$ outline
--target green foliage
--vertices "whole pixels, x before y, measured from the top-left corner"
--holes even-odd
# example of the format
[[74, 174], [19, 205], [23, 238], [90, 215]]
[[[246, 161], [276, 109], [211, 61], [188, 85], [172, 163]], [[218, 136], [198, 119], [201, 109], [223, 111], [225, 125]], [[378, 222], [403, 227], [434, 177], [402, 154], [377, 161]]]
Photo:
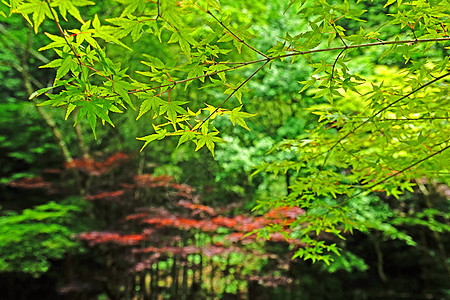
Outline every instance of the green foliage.
[[[90, 1], [29, 1], [9, 1], [12, 13], [21, 14], [33, 27], [37, 34], [44, 19], [53, 20], [60, 35], [45, 34], [52, 41], [40, 50], [54, 50], [58, 57], [44, 67], [56, 69], [54, 85], [60, 87], [57, 93], [49, 94], [43, 105], [66, 106], [66, 118], [72, 113], [76, 114], [76, 124], [86, 118], [96, 138], [98, 121], [114, 126], [113, 115], [139, 106], [138, 118], [151, 123], [154, 133], [138, 138], [144, 142], [143, 148], [155, 141], [178, 136], [177, 148], [190, 141], [195, 145], [195, 151], [205, 147], [214, 155], [216, 144], [222, 142], [223, 120], [248, 130], [255, 113], [274, 117], [277, 109], [281, 118], [300, 128], [269, 128], [280, 135], [273, 140], [280, 141], [271, 153], [285, 153], [270, 157], [256, 169], [255, 174], [286, 175], [289, 194], [280, 198], [259, 199], [256, 210], [284, 205], [299, 206], [307, 212], [291, 224], [291, 235], [304, 241], [308, 247], [298, 250], [295, 256], [331, 263], [331, 253], [340, 254], [339, 244], [322, 241], [319, 235], [325, 233], [343, 240], [345, 232], [379, 230], [388, 238], [401, 239], [414, 246], [412, 238], [394, 227], [401, 223], [390, 209], [371, 196], [376, 193], [396, 198], [408, 191], [414, 191], [414, 180], [424, 177], [448, 182], [449, 139], [449, 117], [448, 102], [450, 70], [448, 51], [450, 20], [448, 1], [387, 1], [382, 5], [373, 2], [292, 0], [278, 11], [288, 14], [279, 21], [291, 32], [282, 32], [270, 46], [266, 39], [269, 35], [257, 21], [254, 30], [245, 18], [234, 16], [228, 1], [162, 0], [153, 2], [116, 0], [122, 5], [117, 14], [104, 20], [97, 15], [84, 22], [77, 7], [95, 4]], [[297, 89], [301, 95], [294, 98], [291, 85], [277, 91], [274, 98], [287, 103], [266, 106], [264, 88], [252, 95], [264, 104], [253, 104], [248, 98], [251, 82], [258, 81], [279, 86], [285, 84], [278, 76], [270, 75], [270, 67], [279, 72], [287, 63], [298, 64], [311, 72], [299, 75]], [[150, 35], [157, 39], [167, 49], [163, 60], [161, 53], [146, 53], [138, 70], [134, 73], [122, 62], [114, 62], [109, 53], [113, 43], [127, 51]], [[416, 215], [414, 220], [405, 218], [404, 222], [426, 225], [433, 230], [443, 229], [442, 225], [424, 221], [424, 215]], [[68, 13], [82, 24], [77, 27], [65, 29], [61, 19], [66, 20]], [[317, 126], [295, 121], [296, 117], [318, 122]], [[301, 16], [296, 29], [288, 20]], [[262, 78], [261, 74], [277, 78], [275, 82]], [[263, 11], [262, 5], [255, 5], [253, 12]], [[277, 232], [281, 228], [274, 226], [267, 232]], [[49, 90], [43, 88], [35, 94], [40, 95]], [[234, 70], [246, 68], [236, 76]], [[375, 16], [377, 10], [382, 12], [383, 17]], [[258, 19], [256, 12], [248, 17]], [[388, 67], [374, 66], [384, 62]]]
[[349, 252], [345, 252], [340, 255], [334, 255], [333, 262], [324, 269], [328, 272], [333, 273], [343, 270], [349, 272], [351, 272], [355, 270], [360, 271], [365, 271], [368, 269], [368, 265], [364, 261], [363, 259]]
[[0, 218], [0, 272], [21, 272], [30, 274], [37, 277], [48, 270], [51, 264], [51, 260], [62, 259], [66, 253], [76, 251], [80, 247], [78, 243], [74, 238], [75, 218], [75, 214], [82, 210], [79, 206], [71, 204], [62, 204], [50, 202], [46, 204], [37, 206], [32, 209], [25, 209], [22, 213], [8, 212], [3, 212]]

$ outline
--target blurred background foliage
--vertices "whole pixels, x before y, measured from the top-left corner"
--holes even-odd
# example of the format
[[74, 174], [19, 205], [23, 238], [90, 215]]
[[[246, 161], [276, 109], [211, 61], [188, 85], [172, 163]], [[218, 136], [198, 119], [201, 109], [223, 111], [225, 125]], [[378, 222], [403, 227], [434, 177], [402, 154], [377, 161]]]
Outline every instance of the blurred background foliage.
[[[7, 18], [0, 17], [0, 205], [0, 291], [8, 299], [67, 299], [71, 299], [67, 289], [89, 279], [90, 269], [101, 269], [112, 262], [103, 261], [102, 253], [79, 242], [76, 238], [78, 232], [123, 228], [118, 220], [125, 216], [117, 204], [88, 203], [83, 197], [120, 188], [116, 185], [122, 179], [146, 173], [173, 176], [176, 183], [190, 185], [201, 197], [201, 202], [213, 207], [227, 207], [230, 214], [249, 213], [259, 199], [273, 199], [287, 195], [292, 173], [275, 176], [269, 173], [251, 174], [257, 164], [293, 159], [295, 154], [285, 151], [273, 151], [274, 147], [282, 141], [299, 138], [317, 124], [318, 116], [311, 111], [329, 109], [328, 102], [309, 93], [298, 93], [302, 86], [297, 82], [309, 80], [311, 69], [305, 60], [276, 62], [256, 75], [248, 85], [243, 97], [246, 111], [259, 113], [247, 121], [250, 131], [219, 121], [215, 124], [226, 142], [217, 145], [215, 158], [205, 148], [195, 153], [193, 145], [184, 144], [177, 148], [177, 141], [168, 139], [150, 144], [142, 153], [138, 152], [142, 144], [134, 138], [144, 135], [151, 127], [149, 115], [136, 120], [137, 110], [115, 115], [113, 121], [119, 127], [99, 126], [95, 141], [85, 119], [76, 127], [64, 120], [64, 110], [45, 107], [36, 108], [36, 103], [28, 100], [31, 91], [50, 85], [55, 75], [50, 70], [37, 68], [55, 58], [50, 51], [36, 51], [48, 42], [44, 34], [34, 35], [28, 24], [17, 15]], [[370, 229], [347, 234], [341, 244], [345, 251], [329, 265], [297, 261], [289, 263], [288, 275], [295, 279], [295, 289], [281, 286], [260, 284], [252, 299], [448, 299], [450, 292], [448, 249], [450, 187], [440, 182], [417, 178], [417, 188], [397, 198], [379, 194], [353, 199], [349, 206]], [[250, 42], [258, 49], [268, 49], [287, 32], [294, 34], [301, 32], [308, 23], [292, 9], [282, 14], [289, 1], [237, 1], [221, 0], [223, 11], [240, 24], [252, 24], [252, 30], [258, 36]], [[357, 49], [347, 56], [351, 70], [379, 82], [401, 84], [404, 61], [400, 54], [390, 55], [379, 61], [383, 48], [372, 47], [363, 57]], [[179, 56], [178, 49], [167, 43], [169, 36], [162, 35], [162, 44], [151, 34], [134, 43], [132, 52], [109, 44], [107, 52], [131, 72], [145, 71], [141, 62], [144, 53], [160, 58]], [[129, 163], [99, 175], [62, 167], [81, 157], [104, 161], [119, 151], [131, 154]], [[378, 29], [392, 7], [384, 8], [382, 1], [362, 1], [354, 6], [369, 11], [364, 15], [366, 31]], [[219, 266], [237, 265], [270, 276], [277, 272], [272, 259], [257, 260], [246, 266], [243, 257], [237, 257], [231, 262], [217, 256]], [[88, 19], [97, 14], [103, 19], [116, 15], [120, 8], [117, 2], [106, 0], [80, 10]], [[231, 277], [222, 277], [223, 292], [211, 298], [238, 299], [240, 289], [250, 290], [246, 283], [236, 281]], [[182, 95], [200, 106], [205, 100], [205, 95], [220, 104], [225, 96], [214, 89], [199, 97], [197, 89], [201, 82], [193, 82]], [[94, 278], [96, 288], [82, 299], [107, 299], [104, 285], [111, 284], [103, 273], [101, 278]], [[356, 94], [337, 103], [342, 110], [358, 111], [366, 106]], [[143, 205], [154, 206], [164, 203], [164, 191], [153, 194], [149, 193]], [[433, 47], [427, 53], [435, 60], [441, 59], [449, 50]], [[268, 244], [269, 249], [280, 255], [290, 255], [289, 247]], [[342, 25], [349, 31], [358, 31], [360, 23], [342, 19]], [[241, 80], [251, 74], [252, 70], [230, 73], [231, 80]], [[391, 25], [381, 29], [388, 36], [400, 34], [400, 27]], [[57, 34], [57, 28], [49, 21], [44, 21], [41, 31]], [[253, 53], [244, 48], [242, 56], [234, 57], [238, 61], [255, 58]], [[321, 53], [317, 58], [333, 62], [335, 54]], [[161, 292], [159, 299], [170, 299], [170, 292]], [[56, 183], [57, 191], [47, 186], [47, 182]], [[384, 220], [392, 220], [389, 228]]]

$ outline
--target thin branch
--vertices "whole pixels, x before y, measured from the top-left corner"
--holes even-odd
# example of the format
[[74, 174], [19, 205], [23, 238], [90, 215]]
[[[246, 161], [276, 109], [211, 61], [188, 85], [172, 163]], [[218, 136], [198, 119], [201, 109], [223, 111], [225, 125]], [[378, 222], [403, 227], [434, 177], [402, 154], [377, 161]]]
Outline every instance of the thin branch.
[[341, 143], [343, 142], [338, 143], [340, 144], [341, 148], [351, 156], [357, 161], [359, 162], [360, 160], [361, 159], [354, 155], [351, 151], [350, 151], [346, 149], [346, 147]]
[[258, 50], [247, 43], [242, 39], [235, 34], [221, 21], [210, 11], [209, 10], [205, 12], [213, 17], [229, 34], [239, 42], [243, 44], [255, 52], [263, 56], [267, 59], [269, 58], [267, 55]]
[[[404, 121], [421, 121], [440, 120], [449, 120], [450, 118], [450, 117], [434, 117], [408, 118], [404, 117], [406, 118], [387, 118], [379, 119], [376, 121], [381, 122], [394, 122], [399, 121], [397, 122]], [[358, 117], [355, 116], [351, 118], [370, 118], [368, 117]], [[347, 122], [347, 123], [351, 123], [352, 121]], [[353, 122], [357, 122], [355, 121], [353, 121]]]
[[423, 39], [397, 40], [399, 41], [383, 41], [371, 43], [360, 44], [328, 48], [320, 49], [316, 49], [304, 51], [295, 51], [294, 53], [290, 53], [279, 56], [275, 58], [284, 58], [293, 56], [297, 55], [301, 55], [320, 52], [326, 52], [336, 50], [359, 48], [378, 46], [382, 45], [403, 44], [411, 44], [418, 43], [431, 42], [450, 41], [450, 37], [444, 37], [446, 38]]
[[402, 97], [401, 97], [378, 111], [365, 121], [357, 126], [352, 130], [345, 135], [336, 142], [335, 142], [333, 146], [324, 152], [323, 151], [320, 155], [327, 153], [327, 155], [322, 165], [322, 169], [324, 167], [334, 148], [341, 142], [356, 131], [357, 130], [362, 127], [369, 122], [375, 117], [380, 114], [384, 111], [401, 101], [410, 96], [430, 85], [450, 75], [450, 72], [449, 72], [432, 80], [421, 86], [415, 89], [409, 93]]
[[[238, 65], [226, 69], [204, 74], [194, 77], [188, 78], [171, 83], [154, 87], [136, 90], [130, 90], [127, 94], [132, 94], [140, 92], [144, 92], [165, 87], [198, 79], [237, 69], [242, 67], [261, 62], [270, 61], [278, 59], [296, 56], [321, 52], [325, 52], [337, 50], [343, 50], [353, 48], [360, 48], [394, 44], [422, 43], [429, 42], [435, 42], [450, 41], [450, 37], [444, 37], [446, 38], [424, 39], [412, 40], [390, 41], [383, 41], [372, 43], [361, 44], [338, 47], [327, 48], [323, 49], [314, 49], [306, 51], [295, 51], [295, 52], [273, 57], [244, 62], [228, 62], [225, 64], [234, 64]], [[103, 96], [103, 98], [111, 97], [117, 95], [106, 95], [108, 96]], [[214, 64], [221, 64], [219, 61]]]
[[[403, 173], [408, 170], [437, 155], [442, 153], [450, 148], [450, 145], [447, 146], [421, 159], [415, 162], [401, 170], [396, 172], [369, 186], [365, 188], [361, 191], [350, 197], [352, 198], [356, 197], [364, 192], [373, 188], [380, 184], [381, 184], [398, 175]], [[450, 139], [447, 140], [442, 143], [446, 143], [450, 141]]]
[[211, 113], [206, 119], [202, 121], [202, 122], [198, 128], [199, 128], [209, 119], [229, 100], [239, 89], [243, 86], [253, 77], [271, 60], [267, 59], [264, 64], [260, 66], [257, 70], [244, 80], [239, 86], [235, 88], [231, 94]]
[[160, 10], [160, 5], [159, 0], [156, 1], [157, 9], [157, 13], [156, 22], [161, 15]]
[[[332, 205], [329, 207], [337, 207], [341, 206], [349, 201], [349, 200], [354, 198], [372, 189], [378, 185], [383, 183], [396, 176], [403, 173], [408, 170], [441, 153], [449, 149], [450, 145], [447, 146], [419, 160], [413, 163], [399, 171], [396, 172], [382, 179], [377, 182], [365, 187], [360, 191], [347, 198], [342, 202], [336, 205]], [[442, 143], [440, 144], [449, 143], [450, 139], [448, 139]]]
[[[202, 78], [215, 75], [221, 73], [226, 72], [240, 68], [245, 66], [250, 65], [261, 62], [267, 61], [269, 59], [259, 59], [261, 60], [256, 60], [252, 61], [239, 63], [239, 65], [227, 68], [227, 69], [215, 71], [216, 72], [207, 73], [194, 77], [176, 81], [171, 82], [171, 83], [158, 86], [149, 88], [139, 89], [135, 90], [131, 90], [126, 93], [131, 94], [132, 94], [149, 91], [149, 90], [153, 90], [171, 86]], [[101, 97], [104, 98], [111, 97], [117, 95], [108, 95]]]
[[[66, 35], [63, 30], [58, 21], [57, 22], [57, 18], [50, 4], [49, 0], [45, 0], [53, 17], [53, 19], [58, 28], [59, 31], [61, 35], [64, 39], [66, 43], [72, 51], [74, 54], [74, 55], [78, 61], [80, 66], [81, 67], [83, 64], [80, 59], [78, 54], [76, 53], [75, 48], [71, 45], [67, 39]], [[83, 78], [84, 76], [87, 81], [87, 77], [84, 73], [82, 68], [80, 68], [82, 75], [83, 73]]]
[[334, 29], [336, 34], [344, 45], [346, 48], [347, 46], [347, 44], [346, 43], [341, 36], [337, 30], [337, 29], [334, 23], [336, 21], [338, 20], [335, 20], [334, 22], [330, 23]]
[[332, 69], [331, 75], [330, 78], [330, 89], [332, 86], [334, 73], [336, 64], [341, 55], [343, 54], [346, 49], [342, 49], [341, 51], [336, 58], [333, 64]]
[[330, 80], [330, 89], [332, 86], [334, 73], [337, 62], [340, 57], [345, 51], [348, 47], [346, 43], [341, 36], [338, 31], [334, 23], [336, 20], [334, 22], [330, 22], [336, 34], [344, 45], [345, 47], [345, 48], [341, 50], [341, 51], [336, 58], [333, 64], [332, 69]]

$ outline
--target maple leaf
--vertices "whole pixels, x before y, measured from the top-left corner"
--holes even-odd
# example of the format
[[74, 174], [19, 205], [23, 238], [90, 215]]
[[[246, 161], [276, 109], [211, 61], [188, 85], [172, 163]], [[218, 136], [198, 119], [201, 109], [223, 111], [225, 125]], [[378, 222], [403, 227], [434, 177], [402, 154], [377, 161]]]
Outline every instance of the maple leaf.
[[160, 107], [161, 105], [164, 101], [158, 97], [148, 95], [145, 96], [149, 96], [149, 98], [143, 101], [140, 107], [139, 113], [136, 119], [137, 120], [142, 117], [145, 113], [149, 111], [153, 111], [154, 112], [153, 119], [157, 117], [159, 115]]
[[161, 105], [160, 110], [160, 114], [163, 114], [167, 112], [168, 119], [172, 122], [175, 122], [177, 117], [177, 113], [183, 114], [187, 114], [186, 110], [182, 107], [180, 106], [189, 102], [183, 101], [171, 101], [169, 102], [165, 102]]
[[118, 80], [114, 80], [114, 91], [119, 94], [124, 101], [128, 104], [129, 104], [132, 109], [135, 110], [135, 108], [130, 96], [127, 91], [130, 87], [130, 84], [124, 81]]
[[[195, 142], [197, 146], [195, 150], [196, 151], [200, 149], [204, 146], [205, 146], [209, 149], [214, 157], [214, 153], [215, 143], [225, 141], [221, 138], [216, 136], [219, 132], [220, 131], [215, 131], [213, 132], [206, 132], [202, 134], [200, 138]], [[205, 128], [204, 126], [202, 129]]]
[[137, 18], [130, 15], [130, 16], [127, 17], [131, 19], [129, 19], [121, 17], [117, 18], [106, 19], [106, 21], [119, 27], [117, 29], [121, 28], [120, 29], [121, 33], [119, 34], [122, 36], [131, 35], [133, 42], [136, 42], [141, 36], [143, 32], [142, 28], [143, 28], [144, 24]]
[[190, 45], [194, 45], [194, 46], [198, 44], [190, 35], [190, 33], [195, 29], [185, 28], [184, 28], [177, 31], [173, 29], [169, 29], [173, 31], [173, 32], [168, 42], [169, 43], [174, 43], [178, 42], [182, 51], [187, 57], [190, 63], [191, 61], [191, 49]]
[[76, 104], [81, 107], [79, 111], [77, 116], [76, 123], [78, 123], [82, 118], [86, 116], [94, 135], [95, 140], [97, 138], [95, 129], [96, 127], [97, 117], [104, 121], [108, 122], [110, 125], [114, 127], [114, 125], [108, 115], [109, 108], [113, 105], [105, 100], [106, 99], [92, 98], [91, 97], [90, 101], [77, 101]]
[[235, 126], [235, 122], [236, 123], [242, 127], [250, 131], [250, 129], [247, 125], [244, 119], [256, 116], [256, 114], [252, 114], [244, 112], [241, 112], [242, 105], [239, 107], [237, 107], [231, 111], [230, 115], [230, 119], [234, 126]]
[[143, 54], [143, 56], [147, 58], [150, 61], [141, 61], [142, 64], [158, 69], [163, 69], [165, 68], [165, 64], [158, 58], [147, 54]]
[[77, 63], [74, 61], [73, 61], [71, 56], [66, 56], [62, 61], [60, 66], [57, 71], [56, 75], [56, 79], [60, 79], [61, 78], [69, 72], [69, 70], [70, 70], [77, 67]]
[[[62, 37], [45, 32], [44, 34], [53, 41], [47, 45], [38, 49], [38, 51], [41, 51], [56, 48], [63, 47], [67, 45], [66, 42], [66, 40]], [[73, 38], [71, 37], [66, 37], [69, 42], [71, 42]]]
[[151, 141], [164, 139], [167, 133], [167, 130], [159, 128], [159, 127], [152, 124], [153, 127], [156, 133], [151, 135], [149, 135], [142, 137], [136, 139], [141, 140], [145, 141], [145, 142], [140, 151], [142, 151]]
[[[27, 3], [23, 4], [18, 7], [13, 12], [21, 13], [30, 24], [33, 25], [35, 33], [37, 34], [39, 26], [40, 26], [46, 17], [53, 19], [52, 13], [49, 7], [45, 1], [37, 0], [32, 0]], [[29, 20], [28, 14], [32, 14], [33, 23]], [[56, 17], [56, 12], [55, 15]]]
[[[84, 24], [84, 21], [81, 16], [79, 11], [76, 6], [96, 5], [95, 4], [95, 3], [91, 1], [79, 0], [71, 1], [73, 0], [53, 0], [51, 4], [53, 7], [56, 6], [59, 8], [60, 13], [63, 18], [63, 19], [67, 21], [67, 12], [80, 22]], [[73, 2], [75, 2], [75, 6], [74, 4]]]
[[[201, 77], [199, 79], [199, 80], [203, 82], [204, 82], [205, 78], [199, 76], [202, 76], [207, 70], [207, 68], [203, 65], [199, 63], [192, 65], [188, 68], [189, 72], [187, 76], [189, 78], [190, 78]], [[189, 84], [190, 84], [194, 81], [191, 80], [186, 82], [185, 89], [186, 90]]]
[[121, 14], [121, 16], [130, 15], [137, 10], [138, 10], [138, 12], [142, 13], [146, 6], [147, 0], [115, 0], [115, 1], [123, 4], [127, 4], [127, 5]]
[[214, 120], [215, 119], [217, 115], [222, 116], [225, 114], [229, 113], [231, 112], [225, 109], [220, 108], [218, 109], [215, 107], [206, 103], [204, 104], [208, 107], [202, 109], [202, 110], [209, 111], [210, 113], [209, 119], [212, 120]]
[[118, 39], [123, 37], [117, 34], [120, 33], [120, 28], [109, 26], [101, 26], [100, 20], [99, 20], [97, 15], [95, 15], [93, 22], [94, 32], [94, 36], [102, 39], [106, 42], [111, 42], [121, 46], [131, 51], [133, 51], [132, 49]]
[[182, 144], [189, 140], [191, 140], [195, 139], [196, 136], [200, 134], [199, 133], [191, 130], [184, 130], [177, 133], [173, 133], [177, 135], [179, 134], [181, 135], [178, 142], [177, 147], [177, 148]]

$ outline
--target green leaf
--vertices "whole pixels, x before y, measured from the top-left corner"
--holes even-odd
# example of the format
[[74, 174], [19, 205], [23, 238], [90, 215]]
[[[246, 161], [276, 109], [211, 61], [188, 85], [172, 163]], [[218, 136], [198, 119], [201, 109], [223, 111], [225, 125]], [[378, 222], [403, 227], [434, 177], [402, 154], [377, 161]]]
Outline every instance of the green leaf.
[[119, 2], [124, 4], [128, 4], [125, 8], [121, 14], [121, 16], [131, 15], [131, 14], [137, 10], [138, 10], [138, 12], [142, 13], [146, 6], [147, 0], [120, 0], [116, 2]]
[[41, 68], [53, 68], [60, 67], [62, 63], [63, 60], [61, 59], [56, 59], [44, 65], [38, 67]]
[[163, 69], [165, 68], [165, 64], [158, 58], [147, 54], [143, 54], [143, 56], [147, 58], [149, 61], [150, 62], [142, 61], [140, 62], [144, 64], [146, 64], [145, 65], [159, 69]]
[[163, 114], [167, 112], [167, 116], [170, 121], [174, 123], [175, 123], [178, 113], [183, 114], [187, 114], [187, 111], [181, 106], [189, 102], [185, 101], [171, 101], [169, 102], [164, 102], [160, 107], [160, 114]]
[[[193, 78], [204, 75], [204, 72], [208, 70], [207, 69], [204, 65], [198, 64], [194, 64], [196, 65], [190, 65], [188, 69], [189, 71], [188, 75], [186, 76], [189, 78]], [[186, 82], [185, 89], [186, 90], [189, 84], [193, 82], [193, 80], [190, 80]], [[204, 82], [205, 77], [200, 77], [200, 81]]]
[[101, 26], [100, 20], [99, 19], [97, 15], [95, 15], [93, 23], [94, 31], [93, 33], [95, 37], [102, 38], [105, 42], [109, 42], [114, 43], [123, 47], [131, 51], [133, 51], [132, 49], [118, 39], [122, 37], [118, 36], [119, 31], [120, 33], [120, 28], [116, 28], [111, 26]]
[[[76, 6], [72, 3], [74, 1], [70, 0], [58, 0], [56, 1], [52, 1], [52, 6], [57, 6], [63, 19], [67, 21], [67, 11], [71, 15], [81, 23], [84, 23], [79, 11]], [[87, 5], [95, 5], [95, 3], [91, 1], [76, 1], [76, 5], [79, 6], [84, 6], [83, 2]]]
[[215, 143], [219, 142], [223, 142], [223, 139], [215, 136], [220, 132], [216, 131], [214, 132], [203, 132], [202, 136], [196, 141], [197, 146], [195, 150], [196, 151], [197, 151], [206, 145], [207, 149], [208, 148], [214, 157], [214, 153]]
[[113, 84], [114, 86], [114, 91], [119, 94], [124, 101], [134, 110], [136, 110], [136, 109], [128, 93], [128, 89], [130, 88], [130, 84], [124, 81], [117, 79], [115, 79]]
[[168, 42], [169, 43], [174, 43], [178, 42], [180, 46], [181, 49], [188, 59], [190, 63], [191, 61], [191, 49], [190, 44], [193, 45], [197, 45], [197, 42], [192, 38], [190, 34], [193, 30], [193, 29], [186, 28], [178, 31], [171, 29], [173, 32]]
[[31, 100], [47, 92], [48, 91], [53, 89], [64, 85], [74, 80], [74, 78], [70, 78], [72, 79], [58, 81], [58, 83], [50, 87], [43, 88], [38, 90], [34, 92], [29, 96], [29, 100]]
[[176, 148], [177, 148], [181, 145], [187, 141], [195, 139], [198, 134], [197, 132], [189, 130], [190, 131], [184, 131], [181, 135], [180, 137]]
[[76, 105], [75, 105], [71, 103], [69, 103], [67, 107], [65, 118], [65, 120], [67, 120], [72, 111], [76, 108]]
[[289, 4], [288, 5], [284, 11], [283, 14], [285, 14], [290, 7], [295, 4], [301, 1], [299, 0], [290, 0]]
[[219, 11], [220, 11], [220, 1], [218, 0], [206, 0], [207, 8], [207, 10], [210, 6], [211, 7]]
[[[91, 105], [83, 105], [80, 109], [77, 116], [76, 123], [78, 123], [83, 118], [86, 116], [87, 118], [92, 131], [95, 139], [97, 139], [96, 134], [96, 130], [95, 132], [96, 127], [96, 123], [97, 117], [94, 110], [93, 110]], [[83, 104], [85, 104], [88, 102], [86, 101], [87, 102]]]
[[152, 125], [156, 133], [154, 134], [138, 138], [136, 139], [139, 140], [145, 141], [145, 142], [140, 151], [141, 151], [151, 142], [155, 140], [161, 140], [165, 138], [167, 131], [158, 127], [153, 124]]
[[71, 56], [68, 56], [63, 59], [63, 60], [60, 67], [58, 69], [56, 75], [56, 79], [60, 79], [61, 78], [68, 73], [72, 66], [73, 61]]
[[226, 110], [221, 108], [217, 109], [217, 108], [211, 105], [205, 103], [206, 107], [201, 110], [208, 111], [209, 111], [209, 118], [210, 120], [214, 120], [217, 116], [222, 116], [226, 113], [230, 113], [230, 112]]
[[382, 7], [384, 8], [392, 4], [398, 0], [388, 0], [384, 6]]
[[149, 111], [153, 111], [153, 118], [155, 118], [159, 115], [160, 107], [164, 102], [163, 100], [158, 97], [152, 96], [150, 95], [151, 97], [143, 101], [140, 107], [139, 113], [136, 119], [137, 120], [143, 116], [141, 115], [143, 115]]
[[242, 105], [239, 107], [237, 107], [231, 111], [230, 115], [230, 119], [233, 125], [235, 126], [236, 123], [242, 127], [250, 131], [250, 129], [247, 125], [244, 119], [256, 116], [256, 114], [252, 114], [240, 111], [243, 106]]
[[[24, 15], [32, 14], [33, 24], [34, 30], [37, 35], [39, 27], [44, 20], [46, 16], [53, 20], [53, 16], [48, 5], [46, 1], [36, 0], [31, 0], [28, 2], [23, 4], [18, 7], [12, 12], [20, 13]], [[55, 13], [56, 16], [56, 12]]]
[[[53, 41], [53, 42], [49, 44], [38, 49], [40, 51], [46, 50], [54, 48], [59, 48], [63, 47], [67, 45], [66, 40], [62, 37], [45, 32], [44, 34]], [[72, 39], [73, 38], [67, 37], [67, 40], [70, 42]]]

